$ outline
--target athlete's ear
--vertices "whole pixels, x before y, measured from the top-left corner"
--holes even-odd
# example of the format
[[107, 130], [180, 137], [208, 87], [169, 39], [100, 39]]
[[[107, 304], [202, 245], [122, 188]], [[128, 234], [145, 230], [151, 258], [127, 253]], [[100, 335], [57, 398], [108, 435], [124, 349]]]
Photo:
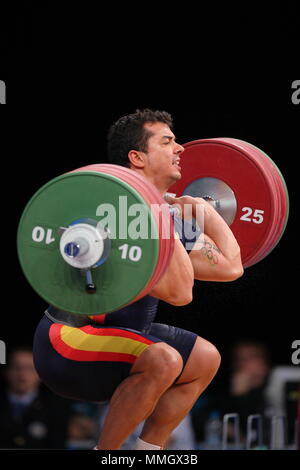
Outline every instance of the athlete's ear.
[[128, 154], [128, 158], [131, 164], [134, 168], [144, 168], [146, 156], [144, 152], [139, 151], [135, 150], [131, 150]]

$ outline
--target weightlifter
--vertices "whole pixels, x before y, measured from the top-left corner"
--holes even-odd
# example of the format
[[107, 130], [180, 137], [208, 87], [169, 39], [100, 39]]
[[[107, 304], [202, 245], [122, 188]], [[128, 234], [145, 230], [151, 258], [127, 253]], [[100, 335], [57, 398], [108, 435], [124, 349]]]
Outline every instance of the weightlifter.
[[[228, 225], [209, 203], [202, 199], [185, 196], [178, 198], [168, 196], [168, 203], [179, 205], [184, 219], [184, 204], [191, 204], [193, 216], [197, 217], [196, 208], [198, 204], [204, 205], [205, 235], [193, 240], [195, 249], [185, 249], [187, 240], [182, 232], [175, 240], [175, 248], [168, 268], [149, 295], [126, 307], [107, 315], [87, 316], [68, 313], [49, 306], [37, 328], [34, 340], [34, 357], [36, 368], [41, 378], [49, 388], [60, 395], [79, 400], [99, 402], [109, 400], [109, 410], [96, 448], [100, 450], [111, 450], [118, 449], [139, 423], [145, 420], [145, 424], [135, 449], [162, 449], [171, 433], [191, 409], [194, 403], [212, 380], [220, 366], [220, 354], [214, 345], [194, 333], [172, 326], [154, 323], [159, 299], [175, 306], [182, 306], [191, 302], [194, 279], [210, 281], [231, 281], [240, 277], [243, 273], [239, 246]], [[181, 178], [180, 157], [184, 149], [176, 140], [171, 116], [166, 112], [144, 109], [123, 117], [113, 124], [108, 135], [108, 155], [110, 163], [128, 167], [152, 183], [163, 197], [171, 185]]]

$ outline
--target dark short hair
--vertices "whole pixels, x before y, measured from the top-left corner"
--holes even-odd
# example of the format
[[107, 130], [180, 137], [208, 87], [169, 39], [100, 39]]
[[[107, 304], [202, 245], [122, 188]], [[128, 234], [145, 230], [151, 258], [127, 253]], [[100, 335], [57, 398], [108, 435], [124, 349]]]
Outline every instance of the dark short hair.
[[108, 134], [108, 159], [110, 163], [129, 167], [130, 163], [128, 157], [128, 153], [132, 150], [146, 152], [148, 140], [152, 133], [144, 127], [144, 123], [152, 123], [159, 122], [167, 124], [172, 130], [173, 126], [173, 121], [171, 116], [168, 112], [148, 109], [141, 110], [137, 109], [135, 113], [124, 116], [118, 119], [111, 127]]

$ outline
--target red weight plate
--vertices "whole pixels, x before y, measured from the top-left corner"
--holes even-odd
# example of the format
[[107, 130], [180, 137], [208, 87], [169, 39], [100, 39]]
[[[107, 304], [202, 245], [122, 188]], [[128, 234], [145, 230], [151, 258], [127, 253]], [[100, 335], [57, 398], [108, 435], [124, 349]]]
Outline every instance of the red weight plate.
[[264, 258], [272, 251], [279, 241], [285, 229], [287, 223], [289, 210], [289, 201], [287, 188], [283, 177], [279, 169], [270, 157], [264, 152], [250, 143], [234, 139], [226, 139], [226, 140], [237, 144], [248, 150], [255, 152], [258, 158], [260, 158], [266, 170], [272, 178], [273, 184], [274, 196], [276, 200], [276, 211], [274, 211], [274, 216], [272, 226], [269, 234], [263, 246], [252, 261], [253, 265]]
[[255, 264], [264, 258], [270, 250], [269, 249], [273, 244], [275, 239], [277, 239], [282, 226], [280, 218], [281, 208], [280, 191], [277, 178], [277, 172], [274, 166], [270, 160], [259, 149], [253, 146], [247, 142], [242, 141], [238, 141], [235, 139], [230, 139], [230, 141], [239, 145], [247, 151], [255, 154], [257, 158], [261, 160], [263, 166], [270, 177], [272, 182], [274, 205], [274, 210], [268, 235], [261, 246], [259, 250], [251, 261], [251, 265]]
[[264, 256], [264, 257], [268, 255], [275, 247], [279, 242], [285, 230], [288, 221], [289, 213], [289, 199], [287, 187], [285, 182], [283, 178], [280, 173], [279, 174], [278, 179], [281, 175], [281, 179], [278, 181], [279, 185], [280, 192], [281, 210], [282, 223], [278, 225], [278, 233], [276, 233], [276, 238], [274, 235], [274, 240], [272, 244], [270, 244], [270, 245]]
[[267, 256], [275, 247], [278, 243], [282, 236], [285, 230], [287, 224], [289, 213], [289, 197], [287, 187], [284, 179], [282, 174], [277, 166], [269, 156], [259, 149], [258, 149], [264, 158], [266, 158], [268, 162], [272, 164], [273, 170], [274, 180], [276, 181], [279, 192], [280, 209], [276, 223], [276, 230], [274, 230], [273, 237], [270, 242], [269, 246], [267, 247], [266, 251], [263, 255], [263, 257]]
[[[152, 211], [159, 230], [159, 255], [157, 264], [150, 280], [143, 290], [132, 302], [134, 302], [146, 295], [152, 290], [165, 271], [168, 265], [174, 249], [173, 224], [170, 216], [169, 222], [166, 218], [167, 217], [160, 212], [159, 213]], [[95, 164], [79, 168], [73, 171], [94, 171], [112, 174], [131, 185], [145, 200], [150, 208], [152, 204], [160, 205], [165, 202], [156, 188], [141, 176], [135, 172], [127, 168], [120, 166], [108, 164]], [[171, 239], [162, 238], [162, 233], [165, 233], [168, 227], [170, 227], [171, 233]]]
[[234, 220], [230, 226], [240, 246], [243, 264], [245, 268], [251, 265], [269, 236], [270, 230], [272, 228], [274, 212], [277, 212], [277, 201], [274, 196], [272, 176], [266, 170], [260, 158], [252, 151], [225, 139], [220, 138], [216, 139], [205, 139], [190, 142], [184, 145], [185, 150], [181, 157], [182, 178], [168, 190], [179, 195], [183, 194], [188, 185], [201, 178], [210, 177], [226, 183], [232, 190], [236, 198], [237, 208]]
[[[272, 190], [273, 208], [274, 208], [270, 222], [269, 229], [268, 233], [263, 242], [251, 260], [249, 260], [248, 266], [256, 264], [262, 257], [270, 243], [270, 240], [273, 235], [276, 228], [276, 220], [278, 216], [280, 203], [279, 198], [277, 183], [274, 179], [272, 169], [265, 160], [257, 149], [246, 142], [235, 139], [223, 139], [226, 141], [238, 146], [245, 151], [255, 155], [261, 162], [264, 167], [265, 171], [268, 175], [270, 179]], [[265, 213], [263, 216], [265, 217]]]
[[[270, 237], [270, 243], [266, 248], [265, 252], [261, 254], [260, 260], [267, 256], [275, 247], [278, 243], [282, 236], [285, 230], [287, 224], [289, 211], [289, 201], [287, 188], [284, 179], [279, 170], [275, 164], [273, 164], [274, 168], [273, 172], [274, 178], [277, 182], [279, 202], [279, 211], [277, 219], [275, 222], [275, 226], [272, 239]], [[269, 158], [267, 154], [265, 158]]]
[[[276, 176], [275, 168], [271, 161], [257, 148], [247, 142], [238, 140], [239, 139], [224, 138], [223, 141], [237, 146], [259, 160], [263, 166], [266, 174], [267, 174], [270, 180], [272, 189], [273, 210], [268, 233], [263, 242], [251, 260], [249, 260], [247, 266], [253, 265], [265, 257], [270, 245], [273, 243], [273, 239], [277, 237], [278, 227], [280, 227], [279, 219], [281, 202], [280, 201], [280, 193]], [[263, 214], [263, 218], [267, 215]]]

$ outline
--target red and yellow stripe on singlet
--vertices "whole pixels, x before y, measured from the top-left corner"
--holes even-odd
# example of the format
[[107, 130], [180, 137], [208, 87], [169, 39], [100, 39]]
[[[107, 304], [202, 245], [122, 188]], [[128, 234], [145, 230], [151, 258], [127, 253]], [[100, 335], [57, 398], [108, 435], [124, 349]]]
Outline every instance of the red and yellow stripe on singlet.
[[149, 346], [154, 342], [133, 332], [116, 328], [96, 328], [89, 325], [79, 328], [72, 327], [61, 324], [55, 323], [50, 327], [49, 334], [50, 342], [55, 350], [64, 357], [72, 360], [81, 361], [113, 361], [134, 363], [137, 358]]

